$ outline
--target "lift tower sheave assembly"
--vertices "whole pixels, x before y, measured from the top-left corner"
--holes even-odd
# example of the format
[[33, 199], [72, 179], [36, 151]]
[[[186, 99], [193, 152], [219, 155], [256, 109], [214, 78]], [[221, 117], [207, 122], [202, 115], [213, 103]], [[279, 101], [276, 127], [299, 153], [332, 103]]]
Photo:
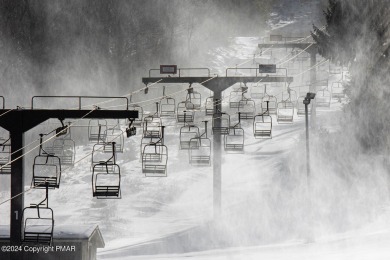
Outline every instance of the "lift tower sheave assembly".
[[[166, 77], [161, 75], [158, 77], [150, 77], [152, 76], [142, 78], [142, 82], [146, 85], [154, 83], [167, 84], [177, 83], [180, 84], [186, 83], [191, 84], [196, 83], [200, 84], [213, 92], [214, 104], [214, 113], [217, 113], [222, 110], [221, 99], [222, 101], [222, 92], [233, 85], [241, 82], [246, 83], [255, 82], [261, 82], [265, 83], [270, 82], [292, 82], [294, 77], [274, 76], [258, 76], [256, 72], [256, 76], [211, 76], [208, 72], [208, 76], [199, 76], [201, 77], [192, 76], [170, 75]], [[221, 213], [221, 165], [222, 161], [221, 152], [221, 135], [216, 133], [213, 137], [213, 199], [214, 219], [217, 219]], [[216, 118], [214, 127], [221, 127], [221, 120]], [[168, 74], [166, 73], [162, 73], [160, 69], [160, 74]], [[202, 69], [206, 71], [210, 71], [207, 69]], [[181, 70], [176, 68], [179, 72]]]
[[[130, 110], [127, 108], [120, 110], [81, 109], [81, 104], [78, 110], [72, 109], [0, 109], [1, 118], [0, 119], [0, 126], [10, 132], [11, 142], [11, 198], [10, 202], [11, 206], [10, 217], [10, 242], [14, 245], [20, 244], [21, 228], [21, 217], [24, 206], [24, 146], [24, 133], [49, 119], [55, 118], [62, 119], [66, 118], [81, 119], [95, 119], [102, 118], [119, 119], [138, 118], [138, 111]], [[17, 254], [13, 254], [11, 258], [14, 259], [13, 256], [17, 258]], [[81, 102], [82, 97], [78, 97], [80, 101]], [[125, 98], [127, 103], [128, 104], [127, 98]]]

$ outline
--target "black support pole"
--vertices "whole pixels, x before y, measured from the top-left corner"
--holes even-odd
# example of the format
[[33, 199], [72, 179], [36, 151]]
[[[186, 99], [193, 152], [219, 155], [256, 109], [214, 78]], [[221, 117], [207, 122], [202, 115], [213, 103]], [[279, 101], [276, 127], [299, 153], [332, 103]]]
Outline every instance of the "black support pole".
[[[310, 92], [315, 93], [317, 92], [316, 85], [316, 68], [314, 67], [316, 64], [316, 57], [317, 51], [311, 51], [310, 54], [310, 69], [311, 67], [310, 74]], [[314, 103], [314, 106], [312, 106], [311, 113], [311, 125], [315, 130], [316, 118], [316, 104]], [[312, 101], [314, 102], [316, 101], [314, 100]]]
[[[222, 179], [221, 172], [222, 168], [221, 143], [221, 133], [214, 133], [213, 138], [213, 196], [214, 219], [218, 219], [221, 214], [221, 202], [222, 204], [221, 197], [222, 197], [221, 192], [221, 183]], [[214, 113], [217, 113], [222, 110], [221, 99], [221, 91], [215, 91], [214, 94]], [[221, 129], [221, 117], [214, 120], [214, 125], [217, 129]]]
[[310, 104], [305, 104], [305, 115], [306, 133], [306, 164], [307, 178], [307, 182], [309, 188], [310, 168], [310, 156], [309, 139], [309, 126], [308, 109], [308, 105]]
[[11, 226], [10, 239], [11, 244], [19, 244], [21, 236], [21, 224], [22, 210], [24, 207], [24, 196], [22, 196], [23, 191], [24, 187], [24, 177], [23, 160], [17, 158], [23, 155], [24, 137], [24, 133], [16, 129], [16, 130], [10, 132], [11, 140], [11, 180], [11, 207], [10, 222]]

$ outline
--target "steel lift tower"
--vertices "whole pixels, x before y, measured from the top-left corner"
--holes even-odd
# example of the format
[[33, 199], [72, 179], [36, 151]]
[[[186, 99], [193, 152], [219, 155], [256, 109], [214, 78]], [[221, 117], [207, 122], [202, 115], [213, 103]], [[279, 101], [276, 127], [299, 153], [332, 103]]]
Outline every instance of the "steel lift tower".
[[[11, 245], [16, 245], [20, 244], [21, 232], [21, 217], [24, 206], [24, 133], [47, 120], [53, 118], [63, 119], [68, 118], [80, 119], [81, 118], [95, 119], [104, 118], [117, 119], [138, 118], [138, 111], [128, 110], [128, 106], [122, 110], [100, 110], [82, 109], [81, 102], [83, 98], [92, 98], [90, 97], [71, 97], [67, 96], [67, 98], [77, 98], [79, 101], [79, 109], [33, 109], [33, 97], [32, 102], [32, 109], [0, 109], [1, 118], [0, 119], [0, 126], [10, 132], [11, 141], [11, 198], [10, 202], [11, 206], [10, 217], [10, 239]], [[18, 254], [11, 254], [11, 259], [18, 259]], [[124, 97], [112, 97], [119, 99], [124, 99], [128, 105], [128, 99]], [[62, 95], [57, 98], [64, 98]], [[107, 97], [99, 97], [102, 98], [109, 98]]]

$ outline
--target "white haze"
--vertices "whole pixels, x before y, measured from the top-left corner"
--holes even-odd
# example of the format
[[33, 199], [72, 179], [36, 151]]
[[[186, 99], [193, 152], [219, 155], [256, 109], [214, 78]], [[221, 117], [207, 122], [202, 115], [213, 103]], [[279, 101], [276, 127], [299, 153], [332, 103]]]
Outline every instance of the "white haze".
[[[387, 220], [389, 215], [389, 168], [388, 155], [382, 151], [370, 152], [363, 149], [356, 137], [359, 132], [358, 125], [351, 124], [350, 115], [343, 112], [343, 105], [336, 100], [332, 100], [331, 109], [319, 109], [315, 128], [311, 129], [310, 143], [311, 153], [311, 172], [308, 190], [305, 161], [304, 118], [299, 118], [291, 125], [279, 125], [275, 122], [274, 136], [272, 140], [261, 141], [253, 139], [250, 122], [244, 122], [246, 149], [245, 154], [223, 154], [222, 194], [223, 202], [223, 213], [220, 219], [212, 220], [212, 168], [193, 168], [188, 165], [186, 152], [178, 150], [178, 127], [167, 127], [167, 144], [170, 150], [168, 178], [156, 179], [144, 178], [141, 173], [139, 158], [140, 136], [126, 140], [126, 153], [117, 157], [124, 173], [122, 200], [95, 200], [91, 194], [89, 164], [87, 160], [64, 173], [60, 190], [51, 192], [51, 206], [54, 210], [57, 224], [85, 224], [98, 223], [108, 247], [100, 251], [99, 259], [132, 259], [131, 255], [145, 255], [144, 259], [195, 257], [199, 259], [257, 259], [261, 257], [273, 259], [303, 259], [308, 256], [317, 259], [384, 259], [390, 255], [384, 248], [390, 236]], [[49, 93], [69, 95], [120, 95], [144, 87], [140, 78], [147, 75], [147, 70], [161, 63], [176, 63], [177, 59], [155, 61], [150, 57], [138, 74], [131, 74], [131, 83], [127, 89], [117, 85], [114, 69], [96, 53], [89, 53], [83, 41], [74, 41], [69, 52], [54, 53], [55, 62], [48, 70]], [[208, 43], [209, 32], [221, 32], [225, 28], [220, 24], [213, 24], [212, 18], [202, 21], [202, 27], [195, 29], [193, 39], [194, 49], [190, 54], [185, 46], [187, 34], [182, 34], [175, 39], [176, 48], [182, 46], [176, 54], [182, 66], [210, 66], [213, 72], [223, 73], [225, 67], [233, 67], [259, 51], [256, 47], [260, 36], [224, 38], [218, 34], [218, 42]], [[311, 23], [307, 24], [307, 12], [318, 13], [317, 6], [308, 7], [307, 1], [296, 1], [295, 10], [297, 14], [292, 23], [275, 31], [286, 34], [305, 36], [310, 33]], [[29, 90], [28, 75], [8, 83], [5, 94], [10, 97], [12, 105], [21, 104], [28, 107], [30, 95], [47, 94], [36, 90]], [[77, 159], [90, 152], [92, 146], [86, 142], [86, 129], [75, 129], [77, 144]], [[163, 95], [161, 88], [151, 88], [148, 95], [141, 94], [133, 97], [135, 102]], [[27, 134], [26, 144], [37, 138], [37, 133], [50, 131], [52, 125], [45, 124]], [[9, 203], [1, 206], [0, 224], [9, 224]], [[39, 190], [27, 193], [25, 203], [35, 202], [43, 195]], [[26, 170], [26, 184], [30, 183], [32, 155], [27, 157]], [[373, 86], [380, 93], [388, 93], [388, 87], [382, 79], [379, 84]], [[167, 94], [186, 89], [187, 85], [175, 86], [167, 85]], [[308, 77], [302, 76], [292, 86], [306, 85]], [[274, 57], [281, 58], [288, 53], [283, 50], [273, 52]], [[375, 110], [375, 117], [385, 116], [389, 110]], [[202, 92], [202, 98], [210, 94], [197, 84], [196, 90]], [[9, 194], [2, 186], [1, 201], [8, 198]], [[176, 96], [177, 102], [185, 98], [185, 91]], [[154, 111], [154, 102], [148, 102], [147, 110]], [[310, 17], [310, 22], [322, 21], [320, 17]], [[11, 91], [13, 83], [19, 85], [16, 93]], [[364, 76], [366, 68], [354, 68]], [[339, 76], [330, 76], [330, 82], [340, 80]], [[362, 53], [366, 53], [365, 44], [361, 44]], [[219, 30], [206, 30], [213, 25]], [[309, 89], [301, 88], [302, 94]], [[361, 249], [363, 255], [356, 254]], [[27, 92], [29, 96], [20, 96]], [[49, 123], [59, 124], [54, 120]], [[8, 181], [8, 177], [0, 176]]]

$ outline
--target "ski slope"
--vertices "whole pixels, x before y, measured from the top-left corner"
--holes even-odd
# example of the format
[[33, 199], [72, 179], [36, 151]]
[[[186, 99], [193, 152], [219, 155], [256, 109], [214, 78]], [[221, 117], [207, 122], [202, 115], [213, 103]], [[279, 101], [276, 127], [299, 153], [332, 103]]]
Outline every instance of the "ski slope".
[[[323, 172], [313, 170], [313, 184], [317, 189], [308, 195], [305, 166], [304, 133], [305, 129], [304, 118], [295, 115], [293, 124], [278, 124], [274, 115], [272, 139], [257, 139], [253, 138], [252, 121], [241, 121], [245, 134], [245, 149], [243, 153], [230, 153], [222, 151], [222, 214], [220, 218], [213, 220], [212, 167], [191, 167], [188, 162], [188, 152], [179, 150], [179, 131], [181, 126], [176, 124], [174, 119], [164, 119], [166, 130], [165, 143], [169, 148], [168, 178], [145, 178], [141, 172], [140, 152], [141, 130], [136, 136], [126, 140], [124, 153], [117, 156], [123, 174], [121, 184], [122, 200], [98, 200], [92, 197], [90, 163], [92, 144], [76, 146], [76, 161], [86, 158], [64, 173], [59, 190], [50, 191], [50, 206], [54, 209], [56, 226], [75, 224], [98, 224], [105, 240], [106, 247], [98, 251], [98, 259], [182, 259], [190, 257], [197, 259], [388, 259], [390, 255], [387, 245], [390, 239], [390, 226], [386, 221], [389, 214], [387, 199], [362, 200], [361, 210], [365, 212], [374, 203], [379, 203], [375, 213], [369, 218], [349, 220], [349, 227], [339, 229], [332, 217], [330, 201], [345, 197], [341, 194], [330, 195], [317, 187], [323, 184]], [[209, 53], [216, 61], [214, 69], [242, 63], [251, 59], [257, 48], [258, 38], [231, 38], [231, 44]], [[342, 104], [333, 98], [330, 108], [319, 109], [317, 122], [322, 128], [332, 132], [340, 131], [338, 120]], [[42, 191], [33, 190], [26, 194], [25, 205], [42, 199]], [[238, 121], [235, 112], [228, 109], [229, 96], [227, 92], [223, 104], [223, 109], [232, 113], [232, 124]], [[0, 214], [2, 221], [7, 221], [9, 212], [4, 205]], [[196, 113], [195, 120], [199, 123], [206, 118], [203, 111]], [[377, 187], [378, 196], [388, 195], [384, 186]], [[363, 194], [383, 180], [379, 179], [369, 184]], [[280, 96], [281, 87], [271, 88], [270, 93]], [[208, 95], [200, 86], [195, 86], [196, 91], [203, 91], [203, 101]], [[312, 158], [315, 170], [319, 158], [314, 154]], [[316, 198], [311, 201], [312, 215], [309, 207], [311, 196]], [[320, 145], [314, 137], [312, 145]], [[177, 95], [177, 102], [185, 97]], [[212, 137], [209, 123], [208, 136]], [[362, 211], [352, 211], [351, 215]]]

